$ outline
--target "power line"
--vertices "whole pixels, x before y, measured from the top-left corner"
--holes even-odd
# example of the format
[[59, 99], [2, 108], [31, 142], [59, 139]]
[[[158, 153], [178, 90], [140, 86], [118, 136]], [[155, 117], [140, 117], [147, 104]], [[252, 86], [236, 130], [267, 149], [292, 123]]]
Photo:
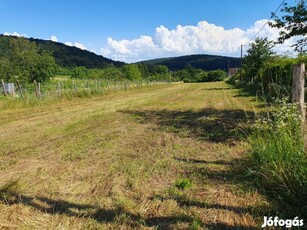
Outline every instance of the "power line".
[[261, 28], [249, 41], [250, 42], [245, 43], [244, 45], [245, 45], [251, 42], [264, 28], [269, 22], [277, 12], [285, 2], [285, 0], [283, 0], [281, 4], [279, 6], [267, 21]]

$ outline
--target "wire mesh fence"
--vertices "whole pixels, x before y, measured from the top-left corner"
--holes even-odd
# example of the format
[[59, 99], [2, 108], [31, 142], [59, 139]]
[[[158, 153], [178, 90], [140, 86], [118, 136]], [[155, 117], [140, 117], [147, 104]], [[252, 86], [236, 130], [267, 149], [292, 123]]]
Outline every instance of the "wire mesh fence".
[[53, 80], [46, 83], [42, 83], [34, 81], [31, 83], [7, 82], [1, 81], [2, 96], [13, 98], [28, 99], [40, 99], [42, 100], [46, 98], [77, 97], [84, 97], [94, 95], [104, 94], [111, 91], [125, 90], [126, 91], [130, 89], [136, 88], [140, 88], [146, 86], [169, 83], [170, 82], [164, 81], [136, 80], [132, 81], [126, 80], [112, 80], [100, 79], [90, 80], [71, 79], [67, 80]]

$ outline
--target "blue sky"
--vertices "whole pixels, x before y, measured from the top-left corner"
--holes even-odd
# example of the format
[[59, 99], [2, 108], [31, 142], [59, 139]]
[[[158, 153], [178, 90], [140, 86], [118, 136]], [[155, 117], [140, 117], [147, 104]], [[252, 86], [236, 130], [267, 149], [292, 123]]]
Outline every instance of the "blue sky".
[[[246, 43], [261, 27], [271, 15], [274, 10], [279, 6], [282, 0], [158, 0], [45, 0], [0, 0], [0, 33], [11, 34], [15, 33], [29, 37], [45, 39], [50, 39], [92, 51], [114, 59], [130, 62], [159, 57], [175, 56], [196, 53], [204, 53], [236, 56], [241, 43]], [[265, 27], [260, 36], [276, 37], [277, 32]], [[280, 53], [290, 49], [289, 46], [279, 48]], [[294, 0], [285, 1], [293, 5]]]

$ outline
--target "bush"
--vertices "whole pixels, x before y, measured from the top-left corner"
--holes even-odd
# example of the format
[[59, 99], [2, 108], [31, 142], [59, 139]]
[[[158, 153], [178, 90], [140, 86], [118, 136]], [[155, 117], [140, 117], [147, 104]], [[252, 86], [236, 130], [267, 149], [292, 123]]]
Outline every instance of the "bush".
[[225, 71], [221, 70], [216, 70], [208, 72], [207, 76], [204, 77], [204, 81], [207, 82], [222, 81], [227, 77], [227, 73]]
[[302, 211], [306, 205], [307, 189], [307, 158], [304, 149], [303, 135], [301, 128], [301, 118], [295, 105], [286, 103], [287, 99], [282, 100], [278, 111], [272, 113], [267, 117], [260, 120], [261, 125], [256, 127], [254, 133], [249, 139], [252, 148], [251, 163], [251, 174], [256, 177], [258, 184], [268, 195]]
[[272, 101], [279, 100], [284, 97], [287, 97], [291, 95], [292, 79], [293, 66], [297, 60], [283, 57], [275, 57], [271, 58], [270, 62], [265, 63], [263, 67], [259, 71], [258, 78], [255, 80], [256, 86], [260, 91], [263, 97], [268, 101]]

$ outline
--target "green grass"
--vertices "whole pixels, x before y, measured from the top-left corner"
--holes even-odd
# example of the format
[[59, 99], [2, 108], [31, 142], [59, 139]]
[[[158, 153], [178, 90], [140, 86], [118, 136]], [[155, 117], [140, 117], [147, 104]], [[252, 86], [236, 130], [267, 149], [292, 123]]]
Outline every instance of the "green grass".
[[262, 125], [257, 127], [249, 139], [252, 154], [250, 158], [251, 169], [251, 173], [257, 180], [259, 187], [274, 200], [277, 200], [283, 204], [288, 205], [282, 209], [287, 210], [286, 213], [296, 212], [297, 214], [306, 215], [307, 211], [307, 205], [306, 201], [307, 193], [307, 156], [304, 149], [303, 135], [301, 125], [301, 118], [295, 105], [289, 104], [284, 100], [281, 105], [275, 112], [261, 120]]
[[257, 189], [244, 189], [239, 174], [232, 170], [239, 160], [245, 157], [249, 147], [247, 140], [249, 129], [255, 118], [255, 112], [262, 112], [259, 104], [251, 97], [240, 96], [238, 91], [221, 82], [198, 84], [165, 84], [114, 92], [93, 97], [52, 100], [36, 104], [15, 103], [15, 101], [0, 99], [0, 228], [33, 229], [195, 229], [259, 228], [264, 214], [271, 213], [274, 208]]

